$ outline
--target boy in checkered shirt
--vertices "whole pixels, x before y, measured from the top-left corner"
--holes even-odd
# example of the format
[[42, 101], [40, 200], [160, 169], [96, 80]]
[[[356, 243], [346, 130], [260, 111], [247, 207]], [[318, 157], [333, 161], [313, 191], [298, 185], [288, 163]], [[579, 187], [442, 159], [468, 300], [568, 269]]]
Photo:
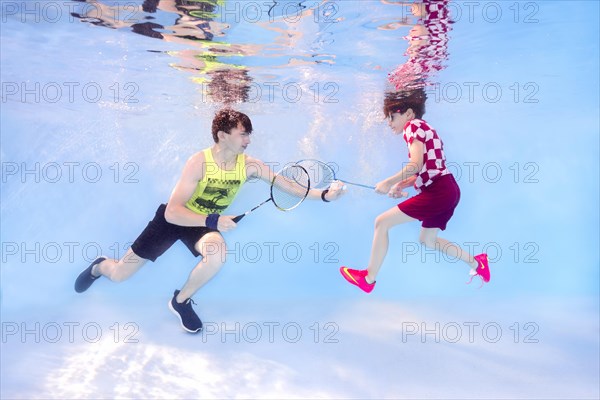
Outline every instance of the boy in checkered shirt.
[[417, 220], [422, 221], [420, 240], [426, 247], [440, 251], [451, 257], [459, 258], [471, 267], [471, 281], [474, 276], [480, 276], [483, 282], [489, 282], [490, 276], [487, 254], [483, 253], [473, 257], [457, 245], [437, 236], [440, 230], [444, 230], [460, 200], [460, 190], [453, 176], [446, 167], [443, 143], [434, 129], [421, 119], [425, 111], [426, 96], [422, 88], [406, 93], [388, 93], [384, 103], [384, 111], [390, 127], [396, 135], [402, 134], [408, 146], [410, 161], [400, 172], [378, 183], [375, 188], [375, 192], [396, 198], [406, 196], [402, 189], [414, 186], [418, 194], [383, 213], [376, 218], [374, 235], [370, 259], [367, 270], [356, 270], [341, 266], [340, 271], [346, 280], [368, 293], [374, 289], [377, 274], [385, 258], [389, 243], [388, 232], [393, 226]]

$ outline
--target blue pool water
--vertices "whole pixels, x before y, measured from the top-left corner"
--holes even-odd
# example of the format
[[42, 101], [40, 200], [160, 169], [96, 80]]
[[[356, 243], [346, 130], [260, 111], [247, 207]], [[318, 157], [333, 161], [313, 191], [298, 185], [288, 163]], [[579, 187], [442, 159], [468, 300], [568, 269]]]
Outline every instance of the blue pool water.
[[[296, 159], [316, 158], [335, 163], [340, 177], [372, 185], [399, 170], [408, 157], [404, 141], [391, 133], [381, 111], [389, 74], [410, 61], [408, 37], [418, 21], [409, 7], [390, 1], [309, 1], [247, 2], [217, 1], [23, 2], [1, 1], [1, 154], [2, 162], [1, 223], [2, 398], [255, 398], [599, 398], [599, 74], [598, 3], [585, 1], [517, 2], [449, 2], [451, 21], [437, 53], [419, 53], [416, 58], [436, 60], [424, 76], [428, 97], [426, 118], [442, 137], [449, 165], [462, 190], [461, 202], [442, 236], [476, 252], [487, 251], [492, 261], [492, 282], [481, 289], [463, 284], [468, 279], [466, 266], [420, 247], [417, 223], [396, 227], [391, 233], [392, 244], [373, 293], [366, 295], [343, 282], [337, 268], [343, 264], [362, 268], [368, 261], [375, 217], [396, 203], [365, 189], [351, 187], [337, 203], [306, 202], [288, 214], [267, 205], [244, 219], [236, 230], [225, 234], [230, 252], [222, 272], [194, 297], [206, 329], [202, 335], [186, 335], [165, 306], [173, 290], [180, 287], [196, 262], [180, 242], [124, 284], [100, 280], [83, 296], [73, 292], [74, 277], [99, 254], [120, 257], [149, 221], [159, 203], [166, 202], [188, 156], [212, 143], [210, 124], [215, 111], [227, 104], [250, 115], [255, 129], [248, 152], [277, 168]], [[268, 186], [259, 181], [246, 184], [229, 212], [237, 215], [268, 196]]]

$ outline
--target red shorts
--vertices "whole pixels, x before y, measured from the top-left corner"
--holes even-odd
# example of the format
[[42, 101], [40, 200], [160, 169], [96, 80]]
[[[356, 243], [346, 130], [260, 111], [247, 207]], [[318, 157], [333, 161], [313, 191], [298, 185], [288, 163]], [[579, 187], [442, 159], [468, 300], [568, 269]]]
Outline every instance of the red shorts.
[[449, 174], [438, 178], [430, 185], [422, 189], [421, 193], [409, 199], [398, 204], [398, 208], [404, 213], [411, 217], [422, 221], [422, 227], [427, 228], [439, 228], [442, 230], [446, 230], [446, 225], [452, 216], [454, 211], [460, 200], [460, 190], [453, 176]]

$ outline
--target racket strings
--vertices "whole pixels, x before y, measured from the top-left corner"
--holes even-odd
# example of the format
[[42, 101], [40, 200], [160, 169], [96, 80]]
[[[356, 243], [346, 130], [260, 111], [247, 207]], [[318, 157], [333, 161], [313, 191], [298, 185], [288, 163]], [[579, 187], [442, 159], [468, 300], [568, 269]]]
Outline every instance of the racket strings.
[[324, 189], [329, 187], [336, 179], [335, 174], [332, 168], [328, 165], [322, 162], [315, 160], [302, 160], [296, 164], [303, 167], [307, 172], [310, 179], [311, 187], [319, 189]]
[[302, 167], [297, 165], [293, 165], [285, 168], [276, 175], [272, 183], [271, 193], [274, 204], [281, 210], [288, 210], [292, 209], [301, 203], [307, 197], [311, 185], [311, 181], [307, 171]]

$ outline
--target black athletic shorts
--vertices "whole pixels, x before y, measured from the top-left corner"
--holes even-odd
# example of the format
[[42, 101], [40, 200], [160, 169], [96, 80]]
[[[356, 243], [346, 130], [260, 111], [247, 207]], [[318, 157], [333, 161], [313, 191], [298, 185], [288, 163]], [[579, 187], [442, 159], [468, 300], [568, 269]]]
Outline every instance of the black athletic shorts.
[[148, 224], [144, 231], [140, 234], [131, 247], [134, 253], [142, 258], [154, 261], [173, 245], [177, 240], [181, 240], [196, 258], [201, 255], [195, 248], [195, 244], [206, 234], [212, 232], [218, 232], [217, 230], [206, 228], [208, 227], [188, 227], [172, 224], [166, 221], [165, 216], [166, 204], [161, 204], [158, 208], [154, 217]]

